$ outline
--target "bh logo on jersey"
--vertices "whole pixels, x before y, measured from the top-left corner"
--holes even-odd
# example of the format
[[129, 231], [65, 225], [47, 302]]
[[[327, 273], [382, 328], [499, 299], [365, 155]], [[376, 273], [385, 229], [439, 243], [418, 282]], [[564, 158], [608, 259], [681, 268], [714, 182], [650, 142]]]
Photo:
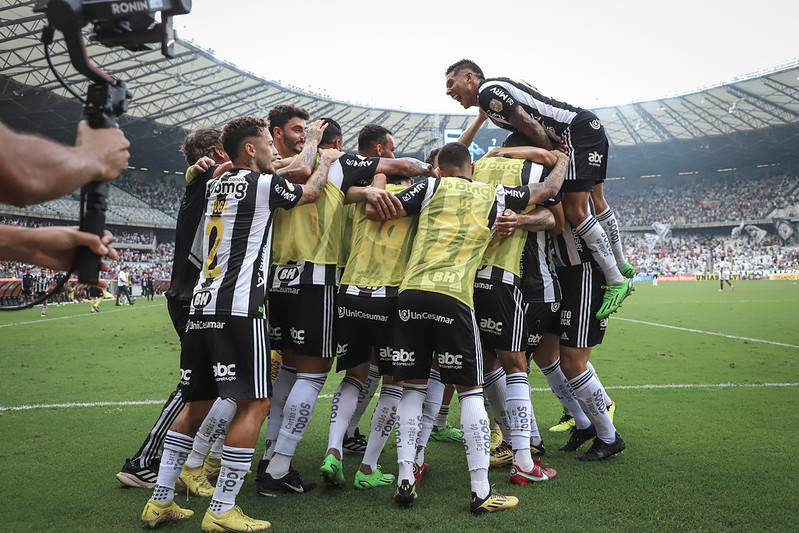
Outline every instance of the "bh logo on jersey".
[[481, 330], [498, 335], [501, 334], [503, 325], [501, 321], [497, 322], [490, 318], [481, 319], [479, 326]]
[[305, 331], [296, 329], [292, 327], [290, 330], [290, 334], [293, 341], [297, 344], [304, 344], [305, 340]]
[[446, 369], [458, 370], [462, 369], [462, 362], [463, 356], [459, 354], [452, 354], [447, 352], [437, 354], [437, 358], [439, 363], [439, 367]]
[[602, 165], [603, 155], [595, 151], [588, 154], [588, 163], [590, 166], [599, 167]]
[[193, 295], [192, 302], [193, 307], [197, 309], [202, 309], [210, 303], [211, 299], [211, 292], [207, 290], [203, 290], [197, 292]]
[[299, 276], [299, 269], [294, 266], [283, 266], [278, 268], [276, 274], [277, 281], [286, 283], [292, 281]]
[[225, 365], [220, 363], [216, 363], [213, 367], [213, 371], [216, 382], [223, 381], [232, 381], [236, 380], [236, 364]]
[[402, 349], [392, 351], [392, 361], [394, 365], [403, 366], [413, 366], [415, 363], [415, 352], [409, 352], [403, 349]]
[[190, 369], [182, 369], [181, 367], [180, 372], [180, 381], [181, 385], [188, 385], [190, 381], [191, 377], [192, 370]]
[[460, 278], [456, 272], [450, 271], [435, 271], [428, 274], [428, 279], [433, 283], [439, 285], [454, 285], [458, 283]]

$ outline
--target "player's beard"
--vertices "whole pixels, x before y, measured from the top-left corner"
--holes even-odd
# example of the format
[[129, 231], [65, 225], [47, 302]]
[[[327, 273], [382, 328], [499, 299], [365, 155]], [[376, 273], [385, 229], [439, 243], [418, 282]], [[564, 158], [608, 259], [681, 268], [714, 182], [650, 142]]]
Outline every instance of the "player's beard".
[[256, 161], [256, 166], [259, 172], [263, 174], [275, 174], [275, 169], [272, 162], [267, 163], [263, 161]]

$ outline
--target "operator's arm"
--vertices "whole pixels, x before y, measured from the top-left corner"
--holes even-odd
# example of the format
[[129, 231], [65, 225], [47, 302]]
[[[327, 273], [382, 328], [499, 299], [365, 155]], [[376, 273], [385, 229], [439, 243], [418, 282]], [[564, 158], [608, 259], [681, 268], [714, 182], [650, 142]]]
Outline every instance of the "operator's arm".
[[17, 133], [0, 123], [0, 198], [1, 202], [21, 207], [61, 197], [92, 181], [108, 181], [114, 179], [127, 168], [129, 156], [128, 148], [130, 144], [121, 130], [115, 128], [93, 129], [84, 120], [78, 124], [77, 137], [74, 147], [65, 146], [37, 136]]

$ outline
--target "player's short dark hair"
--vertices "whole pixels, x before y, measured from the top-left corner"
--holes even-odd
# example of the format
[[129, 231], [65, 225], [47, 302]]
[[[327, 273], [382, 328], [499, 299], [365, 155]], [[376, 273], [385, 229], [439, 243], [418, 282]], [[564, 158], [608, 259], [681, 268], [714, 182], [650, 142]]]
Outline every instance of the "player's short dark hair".
[[251, 116], [242, 116], [234, 119], [227, 123], [222, 131], [221, 142], [225, 151], [232, 160], [236, 160], [240, 155], [242, 142], [249, 137], [256, 137], [262, 134], [268, 127], [267, 121], [259, 117]]
[[283, 128], [292, 118], [297, 117], [307, 121], [310, 117], [309, 112], [303, 108], [300, 107], [293, 104], [279, 104], [270, 110], [268, 114], [269, 129], [270, 134], [274, 136], [274, 129], [277, 127]]
[[503, 143], [504, 147], [514, 147], [531, 146], [535, 146], [533, 142], [526, 136], [520, 132], [514, 132], [507, 137]]
[[425, 162], [429, 164], [434, 165], [435, 160], [436, 156], [440, 153], [441, 148], [434, 148], [428, 155], [425, 160]]
[[358, 151], [367, 151], [379, 144], [385, 144], [387, 141], [387, 136], [392, 134], [392, 132], [386, 128], [377, 124], [371, 123], [366, 125], [360, 130], [358, 138]]
[[460, 168], [471, 163], [471, 154], [466, 146], [457, 142], [451, 142], [442, 147], [438, 154], [439, 168]]
[[332, 118], [322, 118], [323, 123], [327, 124], [327, 128], [323, 132], [319, 145], [327, 147], [333, 144], [337, 140], [343, 136], [340, 124]]
[[463, 70], [470, 70], [476, 74], [480, 80], [485, 79], [482, 69], [474, 62], [468, 59], [462, 59], [451, 65], [446, 69], [445, 75], [448, 76], [452, 73], [457, 74]]
[[186, 136], [180, 150], [185, 157], [188, 164], [193, 165], [202, 157], [207, 156], [213, 158], [215, 148], [223, 149], [221, 141], [222, 130], [212, 125], [211, 127], [201, 127], [194, 130]]

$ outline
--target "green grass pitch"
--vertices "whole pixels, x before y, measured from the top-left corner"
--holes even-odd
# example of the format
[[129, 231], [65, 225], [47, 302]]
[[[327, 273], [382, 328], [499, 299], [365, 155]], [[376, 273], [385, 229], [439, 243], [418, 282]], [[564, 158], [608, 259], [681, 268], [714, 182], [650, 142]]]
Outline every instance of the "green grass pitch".
[[[458, 531], [795, 531], [799, 508], [799, 460], [796, 454], [799, 416], [799, 281], [738, 281], [734, 291], [719, 292], [717, 282], [681, 282], [641, 283], [619, 313], [611, 318], [605, 342], [595, 349], [591, 360], [617, 406], [616, 425], [629, 446], [623, 454], [598, 464], [583, 464], [556, 449], [567, 436], [546, 431], [560, 417], [560, 407], [539, 371], [531, 372], [535, 412], [548, 452], [544, 460], [560, 472], [554, 481], [523, 487], [509, 485], [507, 469], [488, 474], [495, 489], [521, 498], [515, 509], [475, 519], [468, 512], [468, 477], [461, 445], [431, 441], [426, 456], [433, 470], [418, 486], [419, 500], [409, 509], [399, 509], [392, 501], [393, 487], [357, 492], [351, 484], [360, 456], [345, 455], [346, 487], [334, 489], [323, 486], [306, 495], [265, 498], [256, 495], [254, 481], [248, 479], [237, 502], [250, 516], [271, 520], [275, 532]], [[100, 314], [90, 315], [88, 303], [50, 308], [43, 319], [38, 309], [0, 314], [0, 493], [4, 511], [0, 529], [5, 532], [50, 531], [140, 531], [139, 517], [150, 489], [124, 489], [114, 475], [139, 447], [165, 400], [178, 381], [178, 347], [163, 299], [120, 308], [106, 301]], [[318, 471], [326, 446], [330, 398], [342, 375], [330, 375], [294, 464], [306, 478], [321, 482]], [[198, 531], [207, 500], [182, 496], [177, 501], [199, 513], [189, 520], [160, 526], [164, 532]], [[385, 472], [396, 472], [396, 449], [391, 438], [381, 459]], [[457, 423], [459, 412], [455, 399], [449, 421]], [[360, 424], [366, 434], [371, 408]]]

